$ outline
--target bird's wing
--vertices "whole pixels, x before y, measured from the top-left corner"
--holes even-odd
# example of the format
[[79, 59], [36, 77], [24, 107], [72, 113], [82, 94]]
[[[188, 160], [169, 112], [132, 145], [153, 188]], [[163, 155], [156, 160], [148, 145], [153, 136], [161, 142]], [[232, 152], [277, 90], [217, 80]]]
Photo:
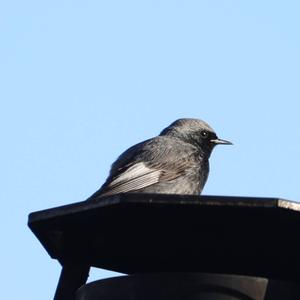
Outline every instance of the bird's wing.
[[[178, 144], [173, 145], [171, 142], [163, 147], [161, 141], [162, 137], [158, 137], [133, 146], [123, 153], [112, 166], [109, 176], [103, 186], [90, 198], [95, 198], [133, 191], [142, 189], [157, 183], [162, 182], [170, 181], [183, 175], [191, 166], [192, 161], [191, 161], [189, 152], [184, 153], [178, 148]], [[160, 150], [158, 151], [157, 143], [160, 143]]]
[[183, 161], [177, 161], [176, 164], [160, 164], [156, 165], [148, 166], [143, 162], [139, 162], [134, 164], [125, 170], [120, 172], [119, 174], [105, 183], [100, 190], [93, 195], [92, 198], [101, 196], [99, 197], [107, 196], [115, 194], [124, 193], [141, 189], [150, 186], [159, 182], [163, 182], [170, 181], [177, 178], [185, 173], [187, 166]]
[[114, 178], [102, 189], [101, 196], [106, 196], [114, 194], [123, 193], [144, 188], [158, 182], [162, 172], [161, 170], [147, 167], [145, 163], [140, 162], [131, 166], [123, 172]]

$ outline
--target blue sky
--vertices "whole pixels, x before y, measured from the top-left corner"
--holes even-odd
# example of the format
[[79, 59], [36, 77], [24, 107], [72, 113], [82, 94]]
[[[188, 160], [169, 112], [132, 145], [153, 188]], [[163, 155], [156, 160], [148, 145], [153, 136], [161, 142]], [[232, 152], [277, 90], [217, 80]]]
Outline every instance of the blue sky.
[[[1, 242], [2, 298], [31, 300], [52, 299], [61, 268], [58, 263], [50, 258], [26, 225], [29, 212], [84, 200], [96, 190], [106, 178], [110, 165], [119, 154], [131, 145], [156, 135], [171, 122], [180, 117], [203, 118], [214, 128], [220, 137], [235, 142], [233, 147], [218, 147], [211, 156], [211, 173], [203, 194], [280, 197], [292, 200], [300, 200], [299, 190], [300, 148], [299, 118], [300, 72], [299, 1], [57, 1], [11, 1], [0, 3], [0, 79], [1, 183], [0, 196], [2, 207]], [[101, 270], [92, 270], [90, 280], [106, 277], [112, 274]]]

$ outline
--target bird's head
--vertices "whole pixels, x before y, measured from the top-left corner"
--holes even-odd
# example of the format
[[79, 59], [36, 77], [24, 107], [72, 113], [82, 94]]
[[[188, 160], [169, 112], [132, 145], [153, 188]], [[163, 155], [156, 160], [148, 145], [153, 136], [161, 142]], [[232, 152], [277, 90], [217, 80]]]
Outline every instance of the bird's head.
[[179, 119], [175, 121], [161, 132], [160, 135], [166, 135], [173, 136], [182, 140], [186, 142], [194, 145], [200, 148], [203, 152], [209, 156], [211, 152], [216, 145], [231, 145], [232, 143], [228, 141], [220, 139], [218, 137], [214, 130], [205, 122], [199, 119], [183, 118], [184, 119]]

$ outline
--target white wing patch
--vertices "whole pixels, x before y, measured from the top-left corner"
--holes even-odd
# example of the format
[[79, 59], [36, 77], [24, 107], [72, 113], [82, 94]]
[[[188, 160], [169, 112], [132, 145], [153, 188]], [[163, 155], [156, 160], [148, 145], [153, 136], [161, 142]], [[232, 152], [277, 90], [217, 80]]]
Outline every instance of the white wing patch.
[[107, 186], [105, 191], [100, 196], [105, 196], [113, 194], [121, 193], [125, 193], [131, 191], [141, 189], [154, 184], [158, 182], [162, 171], [160, 170], [152, 169], [148, 167], [142, 162], [135, 164], [119, 175]]

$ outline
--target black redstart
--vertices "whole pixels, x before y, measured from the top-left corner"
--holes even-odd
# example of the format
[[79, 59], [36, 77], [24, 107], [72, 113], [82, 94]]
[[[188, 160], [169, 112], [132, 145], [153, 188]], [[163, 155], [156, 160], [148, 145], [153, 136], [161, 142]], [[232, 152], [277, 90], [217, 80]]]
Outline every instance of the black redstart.
[[115, 194], [132, 192], [145, 193], [188, 194], [199, 195], [205, 185], [209, 171], [209, 157], [214, 147], [219, 144], [226, 145], [233, 144], [225, 140], [219, 139], [214, 131], [208, 124], [201, 120], [188, 118], [183, 118], [175, 121], [161, 132], [159, 136], [147, 140], [131, 147], [119, 156], [112, 166], [108, 177], [106, 181], [98, 191], [91, 196], [88, 200], [94, 199]]

